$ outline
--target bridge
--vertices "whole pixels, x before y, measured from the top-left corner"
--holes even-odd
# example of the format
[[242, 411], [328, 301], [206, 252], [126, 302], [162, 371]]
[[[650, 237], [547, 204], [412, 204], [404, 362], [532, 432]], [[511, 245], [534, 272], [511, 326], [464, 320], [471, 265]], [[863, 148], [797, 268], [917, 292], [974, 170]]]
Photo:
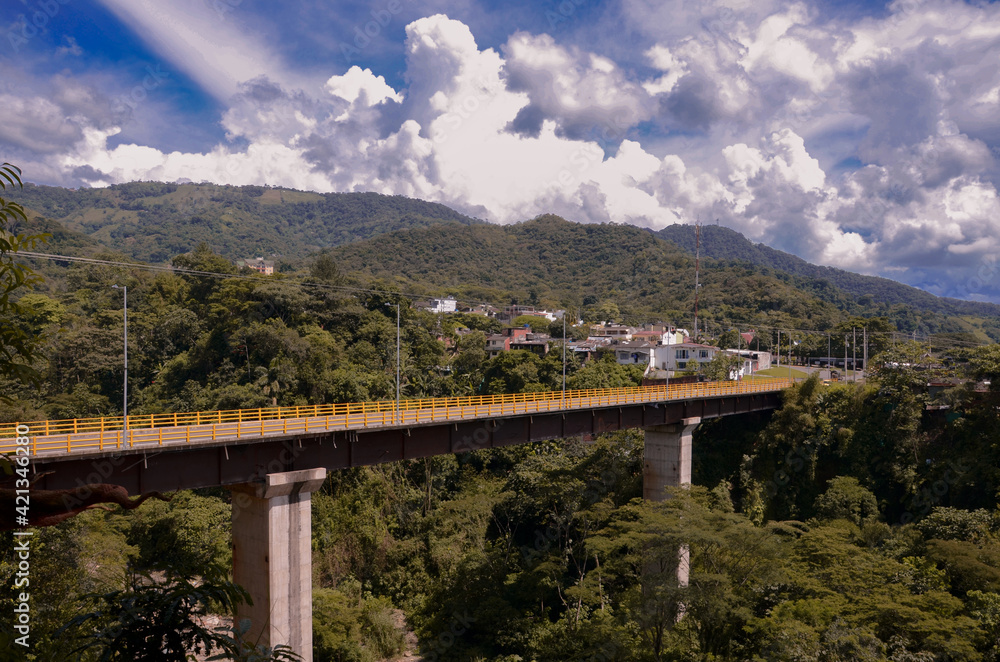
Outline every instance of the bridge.
[[[35, 480], [31, 490], [87, 490], [86, 485], [105, 483], [124, 487], [132, 494], [226, 485], [232, 492], [233, 579], [249, 591], [255, 604], [239, 614], [250, 619], [265, 645], [287, 644], [311, 661], [311, 492], [319, 489], [329, 470], [634, 428], [645, 429], [643, 498], [660, 500], [667, 486], [691, 483], [691, 435], [702, 419], [774, 409], [791, 380], [758, 378], [745, 381], [412, 400], [181, 413], [11, 423], [0, 425], [0, 454], [28, 456]], [[64, 502], [70, 511], [75, 497], [67, 496]]]

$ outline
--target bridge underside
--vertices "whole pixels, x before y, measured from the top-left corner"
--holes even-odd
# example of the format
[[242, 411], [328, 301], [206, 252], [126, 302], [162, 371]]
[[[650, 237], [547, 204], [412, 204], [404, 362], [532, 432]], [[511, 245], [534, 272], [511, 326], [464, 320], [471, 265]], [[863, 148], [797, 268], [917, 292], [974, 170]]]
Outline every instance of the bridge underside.
[[472, 421], [358, 431], [344, 431], [303, 434], [260, 440], [98, 453], [49, 459], [37, 456], [32, 462], [38, 474], [46, 473], [33, 486], [37, 489], [67, 489], [90, 483], [109, 483], [124, 486], [131, 494], [240, 484], [262, 479], [267, 474], [318, 468], [332, 470], [560, 438], [672, 424], [693, 418], [705, 419], [777, 408], [781, 393], [771, 392], [649, 404], [624, 405], [597, 409], [528, 414]]

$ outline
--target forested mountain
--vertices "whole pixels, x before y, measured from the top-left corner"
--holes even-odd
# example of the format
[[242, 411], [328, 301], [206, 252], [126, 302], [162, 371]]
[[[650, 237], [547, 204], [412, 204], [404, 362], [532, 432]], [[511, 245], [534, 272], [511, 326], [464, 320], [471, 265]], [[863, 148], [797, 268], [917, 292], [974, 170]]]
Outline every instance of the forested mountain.
[[134, 259], [156, 263], [167, 262], [176, 255], [193, 250], [201, 241], [229, 259], [257, 256], [276, 256], [290, 260], [318, 250], [396, 230], [442, 223], [470, 224], [478, 222], [445, 206], [399, 196], [387, 196], [374, 193], [316, 193], [256, 186], [229, 186], [209, 184], [172, 184], [137, 182], [96, 189], [70, 189], [29, 185], [10, 196], [33, 213], [56, 221]]
[[[658, 318], [692, 328], [694, 311], [694, 258], [687, 251], [647, 230], [625, 225], [577, 224], [549, 214], [517, 225], [434, 226], [390, 233], [337, 248], [331, 253], [343, 271], [386, 280], [406, 291], [448, 293], [463, 299], [505, 303], [509, 301], [582, 311], [605, 301], [619, 306], [624, 319], [636, 322]], [[899, 332], [956, 333], [983, 341], [1000, 338], [1000, 307], [972, 303], [960, 318], [943, 303], [931, 305], [925, 300], [944, 301], [922, 291], [892, 282], [893, 286], [909, 295], [895, 298], [858, 297], [825, 278], [783, 272], [770, 266], [759, 266], [747, 257], [754, 246], [736, 232], [712, 233], [713, 247], [724, 259], [702, 259], [699, 323], [719, 331], [729, 326], [829, 330], [849, 316], [888, 317]], [[726, 242], [731, 242], [739, 261], [724, 255]], [[840, 272], [862, 280], [868, 277]]]
[[[794, 255], [751, 241], [738, 232], [722, 226], [706, 225], [701, 228], [701, 255], [725, 263], [746, 263], [808, 279], [827, 281], [846, 293], [866, 303], [877, 301], [889, 305], [901, 304], [921, 308], [946, 315], [967, 315], [993, 317], [1000, 315], [1000, 305], [939, 297], [922, 290], [886, 278], [863, 275], [831, 267], [814, 265]], [[675, 224], [656, 232], [658, 236], [674, 243], [694, 256], [696, 249], [696, 233], [693, 225]]]
[[[255, 256], [272, 257], [285, 272], [302, 266], [308, 255], [335, 247], [342, 271], [395, 281], [402, 291], [441, 294], [443, 289], [466, 298], [500, 304], [515, 301], [581, 310], [600, 301], [612, 301], [635, 318], [655, 317], [693, 327], [693, 226], [675, 225], [655, 233], [630, 226], [574, 224], [550, 215], [506, 228], [485, 224], [437, 203], [371, 193], [322, 194], [267, 187], [137, 182], [100, 189], [73, 190], [31, 185], [13, 195], [59, 239], [47, 249], [76, 254], [105, 247], [131, 259], [162, 264], [202, 243], [229, 260]], [[701, 319], [710, 324], [828, 329], [846, 315], [889, 317], [902, 332], [962, 334], [966, 340], [1000, 339], [1000, 306], [942, 298], [893, 281], [810, 264], [797, 257], [748, 240], [738, 233], [720, 226], [704, 226], [702, 244]]]

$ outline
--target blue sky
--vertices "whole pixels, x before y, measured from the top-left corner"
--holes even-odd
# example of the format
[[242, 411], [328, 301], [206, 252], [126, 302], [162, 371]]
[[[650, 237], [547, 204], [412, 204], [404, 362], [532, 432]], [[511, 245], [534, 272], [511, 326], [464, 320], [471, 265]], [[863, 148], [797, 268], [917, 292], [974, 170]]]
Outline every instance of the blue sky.
[[493, 222], [511, 223], [550, 211], [581, 222], [624, 222], [647, 227], [716, 220], [760, 241], [819, 263], [893, 278], [944, 295], [1000, 302], [998, 160], [1000, 145], [1000, 15], [997, 4], [938, 0], [897, 0], [893, 3], [598, 0], [499, 3], [479, 0], [398, 0], [268, 3], [249, 0], [6, 0], [0, 45], [0, 100], [7, 114], [0, 128], [0, 159], [20, 164], [31, 182], [68, 186], [101, 186], [135, 179], [277, 185], [319, 191], [373, 191], [431, 199]]

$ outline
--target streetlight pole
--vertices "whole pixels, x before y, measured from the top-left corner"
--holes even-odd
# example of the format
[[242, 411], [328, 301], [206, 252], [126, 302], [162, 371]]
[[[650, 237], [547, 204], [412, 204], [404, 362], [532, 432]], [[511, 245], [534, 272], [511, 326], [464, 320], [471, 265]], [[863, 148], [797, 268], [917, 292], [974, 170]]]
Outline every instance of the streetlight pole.
[[[671, 350], [669, 349], [671, 345], [671, 324], [666, 324], [666, 361], [662, 363], [665, 365], [665, 381], [667, 392], [667, 397], [669, 397], [670, 375], [670, 370], [669, 366], [673, 364], [670, 355]], [[672, 333], [676, 334], [676, 327]]]
[[396, 303], [397, 319], [397, 348], [396, 356], [397, 360], [396, 373], [396, 423], [399, 424], [400, 406], [400, 345], [400, 306], [398, 302]]
[[845, 334], [844, 364], [844, 380], [847, 381], [848, 350], [850, 336]]
[[385, 306], [390, 306], [395, 305], [397, 314], [397, 337], [396, 356], [397, 360], [396, 371], [396, 402], [394, 416], [394, 424], [399, 424], [400, 398], [400, 303], [386, 303]]
[[563, 327], [562, 360], [563, 364], [562, 387], [562, 391], [563, 407], [565, 407], [566, 383], [566, 345], [567, 341], [566, 334], [566, 316], [569, 312], [564, 309], [563, 316]]
[[852, 381], [855, 382], [857, 381], [856, 357], [856, 328], [852, 326]]
[[122, 289], [123, 293], [124, 315], [124, 371], [123, 394], [123, 439], [128, 436], [128, 414], [127, 410], [128, 398], [128, 356], [127, 349], [128, 329], [127, 306], [127, 286], [120, 286], [116, 284], [111, 286], [114, 289]]
[[789, 347], [788, 354], [788, 359], [787, 363], [789, 379], [793, 378], [792, 377], [791, 359], [792, 345], [791, 335], [789, 331], [788, 334]]

